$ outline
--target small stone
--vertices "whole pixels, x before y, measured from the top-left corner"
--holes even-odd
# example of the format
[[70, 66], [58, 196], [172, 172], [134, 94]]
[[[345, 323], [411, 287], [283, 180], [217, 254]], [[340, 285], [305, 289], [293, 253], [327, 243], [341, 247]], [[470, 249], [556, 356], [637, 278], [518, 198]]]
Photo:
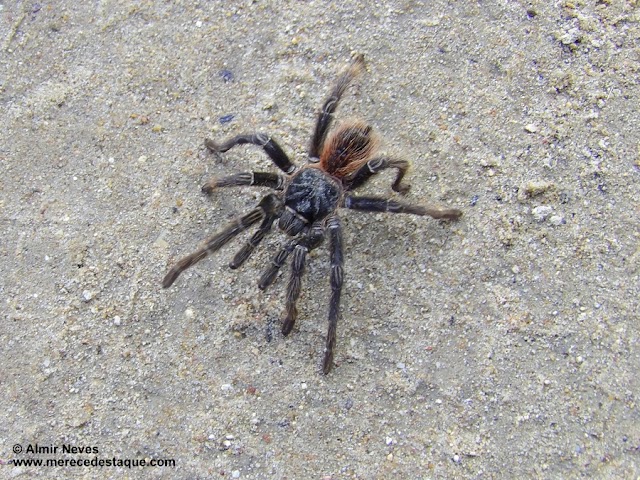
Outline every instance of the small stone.
[[88, 290], [84, 290], [82, 294], [83, 298], [86, 302], [90, 302], [88, 301], [92, 300], [93, 296], [92, 292]]
[[421, 24], [427, 27], [434, 27], [440, 25], [441, 21], [442, 20], [438, 17], [429, 17], [431, 18], [427, 18], [420, 21]]
[[538, 131], [538, 127], [534, 124], [527, 124], [524, 128], [525, 131], [529, 133], [534, 133]]
[[225, 83], [227, 83], [233, 81], [234, 77], [234, 75], [230, 70], [224, 69], [219, 72], [221, 77]]
[[240, 472], [239, 470], [235, 470], [233, 471], [232, 472], [232, 478], [239, 478], [240, 476]]
[[81, 427], [87, 423], [92, 418], [89, 412], [81, 410], [74, 416], [68, 421], [68, 425], [72, 427], [77, 428]]
[[564, 224], [566, 223], [565, 218], [559, 215], [552, 215], [549, 219], [549, 223], [550, 223], [555, 226], [559, 226]]
[[539, 195], [553, 188], [554, 188], [554, 184], [546, 181], [539, 180], [537, 181], [532, 181], [526, 184], [524, 191], [526, 195], [530, 197], [534, 197]]
[[538, 206], [532, 209], [532, 214], [537, 221], [540, 222], [544, 221], [552, 212], [553, 211], [552, 207], [544, 205], [542, 206]]
[[121, 325], [121, 319], [120, 317], [116, 315], [113, 320], [114, 325], [118, 326]]
[[578, 27], [574, 27], [566, 30], [563, 34], [559, 35], [558, 39], [561, 43], [565, 45], [570, 46], [578, 42], [580, 35], [580, 31]]
[[14, 478], [20, 476], [22, 476], [27, 471], [22, 467], [15, 467], [11, 469], [9, 474], [9, 478]]
[[168, 242], [162, 238], [159, 237], [153, 244], [154, 247], [162, 250], [166, 250], [169, 246]]

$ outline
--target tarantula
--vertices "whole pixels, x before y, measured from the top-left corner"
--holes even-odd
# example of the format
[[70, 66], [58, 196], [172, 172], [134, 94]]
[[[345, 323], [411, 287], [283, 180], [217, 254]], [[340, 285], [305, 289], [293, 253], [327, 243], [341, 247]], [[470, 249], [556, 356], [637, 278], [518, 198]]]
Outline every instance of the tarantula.
[[456, 209], [428, 207], [407, 204], [383, 197], [356, 196], [351, 193], [380, 171], [391, 168], [397, 171], [395, 179], [391, 186], [394, 191], [405, 194], [410, 186], [401, 182], [410, 164], [404, 160], [376, 155], [377, 141], [369, 125], [361, 121], [353, 121], [340, 126], [330, 132], [334, 114], [347, 87], [364, 68], [364, 55], [357, 55], [339, 76], [336, 84], [324, 103], [318, 116], [308, 152], [308, 163], [300, 168], [294, 164], [278, 144], [269, 136], [262, 133], [239, 135], [220, 144], [208, 139], [204, 143], [210, 151], [217, 153], [225, 152], [237, 145], [252, 144], [261, 147], [274, 163], [283, 173], [248, 172], [212, 179], [201, 188], [204, 193], [211, 194], [216, 188], [236, 186], [254, 186], [267, 187], [275, 191], [262, 198], [257, 207], [245, 215], [237, 218], [228, 226], [204, 241], [196, 251], [178, 261], [168, 272], [161, 283], [164, 288], [170, 287], [182, 272], [222, 247], [240, 233], [261, 222], [255, 233], [238, 252], [228, 266], [233, 269], [240, 267], [270, 231], [276, 219], [280, 229], [292, 238], [280, 249], [260, 278], [258, 285], [262, 291], [272, 284], [288, 257], [292, 254], [291, 270], [286, 293], [286, 303], [281, 331], [286, 337], [292, 330], [298, 314], [296, 303], [300, 295], [307, 254], [321, 244], [328, 232], [330, 255], [330, 298], [328, 316], [329, 323], [323, 362], [323, 374], [329, 373], [332, 367], [336, 340], [336, 329], [340, 314], [340, 304], [343, 281], [343, 244], [342, 227], [337, 213], [339, 207], [367, 212], [383, 212], [428, 215], [437, 219], [457, 219], [463, 213]]

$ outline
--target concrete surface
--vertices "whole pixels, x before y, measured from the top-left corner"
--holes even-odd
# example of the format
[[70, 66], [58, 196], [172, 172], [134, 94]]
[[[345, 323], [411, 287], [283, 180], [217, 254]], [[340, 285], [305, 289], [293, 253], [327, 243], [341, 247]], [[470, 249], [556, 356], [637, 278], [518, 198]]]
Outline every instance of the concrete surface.
[[[62, 1], [54, 2], [0, 2], [1, 319], [0, 328], [0, 478], [503, 479], [640, 478], [639, 343], [640, 12], [636, 1], [354, 2], [288, 1], [194, 2]], [[354, 53], [365, 53], [368, 71], [347, 93], [337, 118], [365, 118], [383, 138], [382, 151], [412, 160], [410, 201], [463, 208], [465, 217], [452, 225], [420, 217], [345, 212], [346, 278], [334, 371], [325, 378], [320, 372], [329, 290], [327, 248], [313, 252], [303, 284], [299, 323], [286, 340], [278, 331], [286, 277], [262, 294], [256, 280], [284, 237], [273, 234], [253, 259], [237, 272], [225, 268], [243, 239], [185, 273], [170, 290], [159, 286], [169, 266], [232, 218], [256, 205], [262, 189], [228, 189], [206, 198], [199, 186], [212, 176], [254, 169], [272, 171], [272, 165], [259, 149], [242, 146], [217, 158], [203, 149], [204, 137], [222, 139], [240, 132], [268, 131], [297, 161], [303, 162], [315, 115], [339, 71]], [[129, 468], [125, 466], [35, 467], [13, 463], [27, 459], [175, 460], [175, 466]], [[363, 192], [391, 195], [389, 173], [370, 183]]]

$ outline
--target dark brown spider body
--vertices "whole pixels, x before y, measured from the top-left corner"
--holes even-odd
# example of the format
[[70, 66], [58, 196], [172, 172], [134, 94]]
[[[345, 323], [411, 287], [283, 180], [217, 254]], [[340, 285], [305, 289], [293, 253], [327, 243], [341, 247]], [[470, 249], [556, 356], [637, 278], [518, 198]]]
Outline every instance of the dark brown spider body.
[[212, 152], [222, 153], [237, 145], [250, 144], [261, 146], [275, 164], [283, 173], [247, 172], [211, 180], [201, 188], [207, 194], [218, 188], [234, 186], [259, 186], [271, 188], [276, 192], [265, 196], [257, 207], [206, 240], [199, 249], [178, 261], [169, 271], [162, 282], [164, 288], [170, 287], [183, 271], [219, 249], [239, 234], [260, 221], [260, 226], [228, 265], [232, 268], [239, 268], [270, 231], [277, 219], [279, 228], [292, 237], [277, 253], [259, 280], [258, 287], [264, 289], [271, 285], [288, 258], [292, 256], [282, 331], [285, 336], [293, 329], [297, 316], [296, 303], [299, 297], [308, 252], [318, 247], [328, 235], [329, 241], [331, 271], [330, 278], [331, 290], [328, 317], [328, 328], [322, 372], [327, 373], [332, 369], [343, 280], [343, 256], [342, 227], [336, 211], [341, 208], [370, 212], [404, 213], [429, 216], [440, 219], [456, 219], [462, 214], [459, 210], [406, 204], [383, 197], [356, 196], [351, 193], [380, 171], [391, 168], [398, 170], [391, 189], [400, 193], [406, 193], [409, 187], [401, 182], [410, 164], [404, 160], [375, 155], [378, 144], [370, 126], [360, 121], [347, 123], [330, 132], [333, 115], [346, 88], [364, 67], [364, 56], [358, 55], [340, 76], [319, 114], [309, 150], [309, 164], [300, 168], [293, 164], [281, 147], [270, 137], [262, 133], [236, 136], [221, 144], [206, 139], [205, 144]]
[[311, 166], [302, 169], [294, 175], [284, 192], [284, 200], [285, 210], [279, 220], [279, 227], [289, 235], [294, 236], [301, 232], [305, 226], [309, 225], [322, 220], [337, 209], [342, 195], [342, 186], [331, 176], [318, 168]]

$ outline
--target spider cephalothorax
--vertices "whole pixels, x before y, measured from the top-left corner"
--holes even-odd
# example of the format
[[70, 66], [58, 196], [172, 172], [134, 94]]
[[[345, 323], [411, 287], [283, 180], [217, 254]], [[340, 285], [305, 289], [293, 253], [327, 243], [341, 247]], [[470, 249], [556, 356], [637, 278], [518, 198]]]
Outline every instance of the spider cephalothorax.
[[278, 144], [266, 134], [239, 135], [219, 144], [210, 140], [204, 141], [207, 148], [216, 153], [225, 152], [234, 146], [247, 143], [260, 146], [283, 173], [247, 172], [210, 180], [201, 189], [210, 195], [217, 188], [235, 186], [259, 186], [271, 188], [276, 192], [266, 195], [255, 208], [206, 240], [198, 250], [182, 259], [167, 273], [162, 283], [164, 288], [170, 287], [183, 271], [219, 249], [241, 232], [261, 221], [257, 230], [229, 264], [232, 269], [238, 268], [251, 254], [270, 230], [277, 219], [279, 228], [292, 237], [278, 252], [259, 280], [259, 288], [264, 289], [272, 284], [288, 257], [292, 257], [282, 329], [284, 336], [291, 332], [297, 316], [296, 303], [300, 294], [307, 253], [318, 247], [328, 233], [331, 265], [330, 284], [331, 291], [328, 318], [329, 324], [322, 370], [327, 373], [332, 369], [343, 277], [343, 252], [341, 224], [337, 212], [339, 207], [367, 212], [384, 212], [426, 215], [439, 219], [457, 219], [462, 213], [457, 209], [426, 207], [402, 203], [384, 197], [358, 196], [350, 194], [379, 171], [391, 168], [398, 170], [392, 188], [395, 192], [406, 193], [410, 186], [400, 183], [409, 166], [408, 161], [376, 155], [377, 143], [370, 126], [360, 121], [347, 123], [330, 132], [333, 115], [346, 88], [364, 67], [364, 56], [358, 55], [341, 75], [319, 114], [309, 150], [309, 162], [300, 168], [294, 165]]

